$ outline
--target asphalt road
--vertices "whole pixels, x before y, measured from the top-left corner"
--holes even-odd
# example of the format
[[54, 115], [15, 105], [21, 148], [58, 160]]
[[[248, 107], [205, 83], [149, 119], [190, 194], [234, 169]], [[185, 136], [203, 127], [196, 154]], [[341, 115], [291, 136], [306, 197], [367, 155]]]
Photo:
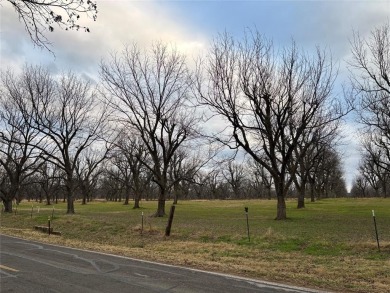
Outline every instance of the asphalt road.
[[127, 292], [141, 293], [146, 292], [222, 292], [227, 293], [248, 292], [279, 293], [302, 292], [320, 292], [301, 288], [293, 287], [209, 272], [162, 264], [105, 254], [68, 248], [28, 241], [17, 238], [0, 235], [0, 292], [24, 292], [28, 293], [43, 292], [89, 293], [96, 292], [118, 293]]

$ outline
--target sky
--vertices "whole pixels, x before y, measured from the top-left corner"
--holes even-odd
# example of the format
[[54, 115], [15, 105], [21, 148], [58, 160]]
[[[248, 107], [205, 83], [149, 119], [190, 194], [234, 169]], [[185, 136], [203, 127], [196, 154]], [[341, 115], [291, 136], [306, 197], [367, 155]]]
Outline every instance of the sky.
[[[277, 49], [290, 44], [293, 39], [299, 47], [308, 52], [319, 46], [331, 51], [333, 60], [337, 64], [339, 71], [334, 94], [341, 95], [341, 85], [348, 82], [347, 62], [350, 58], [350, 42], [354, 30], [367, 37], [373, 29], [389, 21], [390, 13], [390, 0], [363, 0], [359, 1], [349, 0], [335, 0], [321, 1], [315, 0], [297, 1], [293, 0], [275, 1], [256, 0], [248, 1], [188, 0], [176, 1], [162, 0], [158, 1], [148, 0], [140, 1], [120, 0], [97, 0], [98, 10], [98, 17], [96, 22], [85, 16], [81, 17], [79, 24], [88, 26], [91, 32], [78, 31], [63, 31], [55, 27], [54, 33], [47, 31], [46, 35], [52, 43], [51, 49], [54, 55], [46, 50], [34, 46], [13, 8], [6, 0], [0, 1], [0, 66], [2, 70], [8, 69], [19, 70], [26, 64], [47, 66], [53, 73], [71, 70], [98, 82], [99, 61], [109, 58], [109, 54], [121, 51], [124, 45], [134, 42], [146, 47], [157, 41], [173, 44], [191, 60], [200, 54], [204, 54], [215, 36], [226, 31], [238, 39], [243, 36], [245, 29], [256, 29], [266, 37], [272, 40]], [[344, 140], [341, 149], [346, 181], [349, 189], [356, 174], [360, 157], [356, 123], [350, 115], [343, 125]]]

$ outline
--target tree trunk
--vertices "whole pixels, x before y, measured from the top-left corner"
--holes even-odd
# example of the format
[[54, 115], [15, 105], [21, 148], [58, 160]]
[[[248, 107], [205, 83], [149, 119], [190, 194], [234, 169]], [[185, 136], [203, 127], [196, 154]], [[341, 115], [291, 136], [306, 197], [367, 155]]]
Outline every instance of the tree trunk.
[[305, 194], [304, 190], [301, 190], [298, 194], [298, 202], [297, 207], [298, 209], [305, 208]]
[[47, 205], [51, 205], [51, 199], [49, 193], [50, 192], [46, 192], [46, 199]]
[[74, 200], [73, 195], [68, 195], [67, 200], [67, 214], [73, 214], [75, 213], [74, 206]]
[[159, 196], [158, 203], [158, 208], [155, 214], [156, 217], [162, 217], [166, 215], [165, 212], [165, 197], [164, 195], [164, 199], [160, 197]]
[[160, 192], [158, 200], [158, 206], [157, 210], [155, 214], [155, 217], [162, 217], [166, 215], [165, 213], [165, 209], [166, 193], [166, 189], [161, 187], [160, 188]]
[[277, 198], [277, 218], [276, 216], [275, 220], [283, 220], [287, 219], [286, 212], [286, 208], [285, 197], [283, 196], [278, 195]]
[[315, 202], [315, 193], [314, 186], [314, 182], [310, 183], [310, 194], [311, 202]]
[[173, 193], [173, 203], [175, 206], [178, 202], [179, 192], [179, 184], [175, 184], [174, 186]]
[[385, 181], [382, 186], [383, 192], [384, 199], [385, 198], [387, 198], [387, 186]]
[[125, 195], [125, 200], [123, 204], [124, 205], [129, 205], [130, 191], [126, 186]]
[[271, 189], [270, 185], [268, 188], [267, 186], [268, 194], [267, 192], [268, 196], [268, 200], [271, 200], [272, 198]]
[[12, 213], [12, 198], [11, 200], [9, 199], [3, 199], [4, 211], [6, 213]]
[[87, 200], [87, 196], [83, 193], [82, 201], [82, 205], [86, 205]]
[[141, 193], [136, 192], [134, 196], [134, 204], [133, 209], [139, 209], [140, 207], [140, 196], [139, 194]]
[[67, 214], [73, 214], [75, 213], [74, 206], [74, 202], [73, 185], [73, 181], [71, 177], [71, 176], [68, 175], [68, 180], [66, 185], [67, 193]]
[[305, 208], [305, 202], [306, 188], [304, 183], [302, 183], [302, 184], [299, 188], [296, 184], [298, 192], [298, 200], [297, 209], [300, 209]]
[[276, 220], [283, 220], [287, 219], [286, 213], [285, 192], [285, 183], [282, 178], [274, 178], [276, 195], [277, 197], [277, 215], [275, 219]]

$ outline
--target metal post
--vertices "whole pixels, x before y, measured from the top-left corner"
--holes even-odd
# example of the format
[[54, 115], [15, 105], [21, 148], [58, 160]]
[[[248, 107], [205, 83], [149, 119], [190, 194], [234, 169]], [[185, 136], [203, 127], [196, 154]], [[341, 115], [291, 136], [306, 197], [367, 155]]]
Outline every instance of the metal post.
[[380, 251], [380, 247], [378, 233], [376, 219], [374, 210], [372, 210], [373, 219], [374, 223], [376, 238], [377, 241], [378, 251]]
[[250, 233], [249, 224], [248, 211], [248, 207], [245, 207], [246, 220], [247, 224], [247, 234], [249, 242], [250, 242]]
[[50, 231], [51, 227], [51, 223], [50, 216], [48, 218], [48, 233], [50, 236], [51, 232]]
[[142, 212], [141, 219], [141, 235], [143, 235], [144, 220], [144, 212]]

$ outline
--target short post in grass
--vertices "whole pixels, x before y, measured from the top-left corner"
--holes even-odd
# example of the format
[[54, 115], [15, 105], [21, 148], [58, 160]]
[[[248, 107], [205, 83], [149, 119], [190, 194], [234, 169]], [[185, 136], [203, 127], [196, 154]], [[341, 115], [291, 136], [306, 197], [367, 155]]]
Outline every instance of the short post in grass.
[[144, 220], [144, 212], [142, 212], [141, 215], [141, 235], [143, 235]]
[[34, 206], [32, 204], [31, 213], [31, 217], [32, 219], [33, 211]]
[[50, 232], [51, 228], [51, 220], [49, 215], [48, 220], [48, 233], [50, 236], [51, 232], [51, 230]]
[[175, 208], [175, 205], [172, 205], [170, 211], [168, 222], [165, 232], [165, 236], [170, 236], [171, 228], [173, 220]]
[[379, 252], [380, 250], [379, 238], [378, 233], [376, 219], [375, 215], [375, 211], [373, 209], [372, 212], [374, 224], [376, 237], [377, 242], [378, 250]]
[[247, 226], [247, 234], [249, 242], [250, 242], [250, 233], [249, 224], [248, 211], [248, 207], [245, 207], [246, 220]]

